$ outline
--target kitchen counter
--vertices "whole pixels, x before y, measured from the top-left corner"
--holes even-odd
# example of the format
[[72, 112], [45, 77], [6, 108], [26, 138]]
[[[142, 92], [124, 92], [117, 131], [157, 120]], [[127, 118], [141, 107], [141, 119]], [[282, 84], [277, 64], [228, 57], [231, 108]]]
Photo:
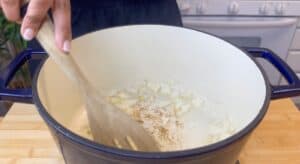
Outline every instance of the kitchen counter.
[[[62, 164], [63, 162], [62, 157], [53, 140], [46, 126], [33, 105], [21, 104], [15, 103], [0, 124], [0, 164]], [[267, 114], [263, 121], [251, 136], [240, 157], [240, 164], [264, 164], [268, 163], [277, 164], [300, 164], [300, 112], [290, 99], [284, 99], [282, 100], [277, 100], [272, 102]]]

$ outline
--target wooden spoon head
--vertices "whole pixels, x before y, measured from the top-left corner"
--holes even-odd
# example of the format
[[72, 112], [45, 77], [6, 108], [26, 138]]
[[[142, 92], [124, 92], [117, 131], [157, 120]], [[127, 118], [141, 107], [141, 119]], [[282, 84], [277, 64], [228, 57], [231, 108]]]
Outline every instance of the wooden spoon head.
[[95, 94], [92, 95], [88, 95], [86, 100], [86, 104], [89, 121], [92, 133], [95, 141], [107, 145], [127, 149], [142, 151], [159, 151], [157, 143], [154, 139], [139, 123], [134, 120], [128, 115], [107, 102], [105, 103], [101, 97], [99, 98], [102, 100], [96, 99], [100, 97]]

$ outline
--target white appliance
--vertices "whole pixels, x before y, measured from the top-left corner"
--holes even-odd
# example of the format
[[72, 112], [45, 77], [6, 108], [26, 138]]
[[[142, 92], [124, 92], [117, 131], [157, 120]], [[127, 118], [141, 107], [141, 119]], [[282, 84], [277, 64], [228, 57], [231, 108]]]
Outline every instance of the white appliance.
[[[184, 26], [190, 28], [210, 33], [221, 37], [239, 46], [262, 47], [270, 49], [276, 53], [283, 59], [288, 62], [291, 67], [297, 72], [300, 78], [300, 23], [298, 23], [300, 19], [300, 0], [287, 0], [283, 1], [275, 0], [177, 0], [182, 16]], [[260, 61], [267, 71], [271, 84], [277, 84], [284, 83], [284, 79], [279, 74], [272, 66], [265, 62]]]

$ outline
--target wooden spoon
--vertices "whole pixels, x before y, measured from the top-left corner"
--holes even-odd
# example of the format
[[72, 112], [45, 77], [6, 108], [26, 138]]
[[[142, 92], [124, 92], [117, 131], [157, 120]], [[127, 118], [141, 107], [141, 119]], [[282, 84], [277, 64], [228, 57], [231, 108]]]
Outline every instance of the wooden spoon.
[[86, 107], [91, 128], [92, 133], [95, 141], [99, 142], [99, 143], [111, 146], [116, 146], [120, 148], [143, 151], [159, 151], [157, 144], [153, 137], [138, 123], [135, 121], [128, 115], [107, 102], [104, 95], [96, 91], [97, 89], [93, 87], [86, 77], [84, 76], [79, 67], [73, 58], [72, 53], [74, 54], [77, 52], [72, 52], [67, 55], [57, 48], [54, 37], [54, 29], [51, 20], [47, 17], [40, 30], [37, 35], [37, 39], [43, 47], [47, 52], [51, 59], [64, 71], [68, 78], [72, 80], [76, 85], [79, 89], [83, 97]]

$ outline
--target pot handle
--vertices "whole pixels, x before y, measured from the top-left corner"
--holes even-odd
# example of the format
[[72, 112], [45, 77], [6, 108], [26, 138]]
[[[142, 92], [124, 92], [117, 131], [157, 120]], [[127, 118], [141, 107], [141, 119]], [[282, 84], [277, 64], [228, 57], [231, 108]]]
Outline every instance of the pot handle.
[[287, 81], [289, 83], [286, 85], [271, 86], [272, 88], [272, 94], [271, 98], [273, 99], [286, 98], [286, 97], [299, 96], [300, 94], [300, 81], [296, 73], [290, 68], [288, 64], [275, 54], [275, 53], [268, 49], [264, 48], [253, 48], [245, 47], [247, 48], [243, 48], [253, 57], [258, 58], [262, 58], [271, 63], [283, 76]]
[[40, 59], [44, 58], [46, 53], [42, 51], [37, 51], [29, 49], [27, 49], [22, 52], [14, 58], [11, 62], [5, 69], [0, 72], [0, 100], [4, 100], [16, 102], [27, 103], [33, 103], [32, 96], [32, 90], [31, 88], [21, 89], [11, 89], [7, 88], [7, 86], [10, 82], [14, 76], [15, 74], [25, 62], [30, 60], [33, 59]]

